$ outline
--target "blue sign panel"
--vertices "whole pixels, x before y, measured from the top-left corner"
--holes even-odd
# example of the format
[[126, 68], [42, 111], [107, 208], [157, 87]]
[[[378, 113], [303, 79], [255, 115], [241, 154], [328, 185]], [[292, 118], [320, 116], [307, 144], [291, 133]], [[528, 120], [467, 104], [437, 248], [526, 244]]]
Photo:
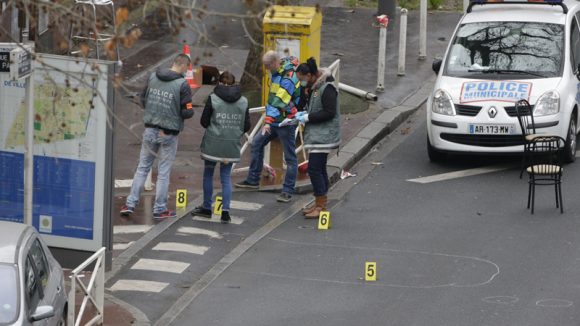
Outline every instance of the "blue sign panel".
[[95, 177], [95, 163], [69, 159], [34, 156], [34, 189], [33, 200], [34, 204], [33, 217], [33, 225], [42, 233], [59, 236], [93, 240]]
[[24, 155], [20, 153], [16, 153], [0, 151], [0, 220], [2, 220], [23, 223], [24, 199]]

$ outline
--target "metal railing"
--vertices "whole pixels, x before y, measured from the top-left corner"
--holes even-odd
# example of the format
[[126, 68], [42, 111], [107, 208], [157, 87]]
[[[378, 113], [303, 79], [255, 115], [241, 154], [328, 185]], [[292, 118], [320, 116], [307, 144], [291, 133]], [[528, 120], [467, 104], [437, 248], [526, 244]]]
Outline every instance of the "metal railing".
[[[96, 311], [96, 315], [84, 325], [86, 326], [102, 324], [104, 315], [104, 292], [105, 270], [105, 254], [106, 248], [103, 247], [75, 269], [71, 273], [71, 286], [68, 298], [69, 302], [69, 306], [67, 320], [67, 325], [72, 326], [79, 326], [83, 318], [87, 305], [90, 300]], [[82, 276], [80, 274], [89, 266], [94, 263], [95, 264], [88, 285], [81, 280]], [[79, 285], [83, 298], [78, 314], [75, 313], [76, 307], [76, 298], [77, 284]]]

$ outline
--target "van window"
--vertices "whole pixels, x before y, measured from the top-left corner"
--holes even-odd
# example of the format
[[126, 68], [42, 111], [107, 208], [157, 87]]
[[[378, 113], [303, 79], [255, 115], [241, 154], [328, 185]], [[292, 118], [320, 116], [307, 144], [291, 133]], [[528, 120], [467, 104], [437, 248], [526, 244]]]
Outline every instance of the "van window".
[[580, 62], [580, 33], [577, 21], [577, 18], [574, 18], [571, 27], [571, 43], [570, 41], [571, 49], [572, 69], [575, 73], [577, 70], [578, 65]]
[[444, 74], [452, 77], [475, 78], [502, 79], [508, 78], [515, 79], [522, 79], [556, 77], [561, 76], [563, 64], [564, 42], [565, 31], [564, 25], [532, 22], [480, 22], [461, 25], [458, 30], [451, 46], [448, 56]]
[[19, 312], [18, 297], [19, 299], [18, 290], [18, 285], [17, 270], [15, 266], [11, 265], [0, 264], [0, 325], [8, 325], [13, 323], [17, 319]]

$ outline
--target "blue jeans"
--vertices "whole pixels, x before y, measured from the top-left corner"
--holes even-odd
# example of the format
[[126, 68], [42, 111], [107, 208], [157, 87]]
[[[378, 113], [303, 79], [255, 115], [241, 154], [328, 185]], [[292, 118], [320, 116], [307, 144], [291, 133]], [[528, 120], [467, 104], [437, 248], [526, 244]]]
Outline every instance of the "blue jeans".
[[[229, 211], [232, 193], [231, 173], [233, 164], [231, 163], [225, 164], [220, 162], [220, 177], [222, 188], [222, 211]], [[203, 190], [204, 194], [202, 207], [211, 210], [213, 191], [213, 180], [214, 170], [217, 163], [211, 161], [205, 160], [204, 174], [203, 179]]]
[[308, 172], [313, 188], [314, 196], [325, 196], [329, 189], [329, 180], [327, 172], [327, 161], [328, 153], [310, 153], [308, 163]]
[[263, 135], [260, 131], [254, 138], [252, 144], [251, 157], [251, 161], [249, 169], [249, 173], [246, 181], [251, 184], [259, 184], [263, 166], [264, 154], [264, 148], [272, 139], [279, 138], [283, 146], [285, 163], [287, 167], [282, 191], [290, 194], [294, 193], [295, 184], [297, 175], [297, 157], [295, 151], [295, 136], [296, 126], [291, 126], [277, 127], [271, 126], [271, 133]]
[[126, 201], [126, 205], [130, 207], [134, 207], [138, 204], [140, 195], [149, 172], [156, 157], [158, 158], [158, 172], [156, 186], [156, 195], [153, 213], [160, 213], [167, 210], [168, 191], [171, 168], [177, 152], [178, 139], [176, 135], [160, 135], [161, 130], [154, 128], [146, 128], [143, 134], [142, 144], [139, 164], [135, 173], [130, 193]]

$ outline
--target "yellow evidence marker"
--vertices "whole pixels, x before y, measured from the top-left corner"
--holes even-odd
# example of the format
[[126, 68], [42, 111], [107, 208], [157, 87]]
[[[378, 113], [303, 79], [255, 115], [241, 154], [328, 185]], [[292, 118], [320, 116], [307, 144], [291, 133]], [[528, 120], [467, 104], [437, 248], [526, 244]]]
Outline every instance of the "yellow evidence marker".
[[377, 269], [376, 262], [366, 262], [365, 265], [365, 281], [376, 281], [377, 279]]
[[187, 205], [187, 190], [185, 189], [180, 189], [176, 191], [176, 208], [185, 208]]
[[215, 202], [214, 205], [214, 212], [213, 210], [214, 215], [220, 215], [221, 217], [222, 211], [222, 197], [220, 196], [216, 196]]
[[318, 228], [320, 230], [327, 230], [331, 227], [330, 212], [326, 211], [321, 211], [319, 215]]

